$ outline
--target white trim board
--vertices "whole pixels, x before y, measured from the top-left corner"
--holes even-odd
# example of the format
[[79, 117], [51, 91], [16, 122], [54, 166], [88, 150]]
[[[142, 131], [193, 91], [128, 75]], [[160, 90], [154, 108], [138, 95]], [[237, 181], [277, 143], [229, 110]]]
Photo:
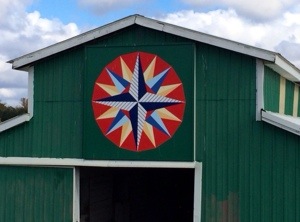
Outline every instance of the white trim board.
[[278, 73], [285, 78], [293, 82], [300, 82], [300, 76], [299, 69], [288, 61], [288, 60], [283, 57], [279, 54], [276, 54], [275, 56], [275, 60], [273, 63], [267, 62], [265, 64], [276, 72]]
[[[201, 221], [201, 217], [202, 197], [202, 163], [200, 162], [194, 162], [192, 167], [183, 167], [186, 168], [195, 168], [194, 177], [194, 201], [193, 206], [194, 204], [193, 221], [197, 222]], [[78, 167], [74, 167], [73, 170], [73, 222], [79, 222], [80, 218], [80, 170]], [[165, 167], [157, 167], [160, 168], [167, 168]]]
[[8, 165], [31, 166], [44, 166], [67, 167], [78, 167], [82, 166], [89, 167], [120, 167], [153, 168], [195, 168], [195, 162], [179, 162], [157, 161], [124, 161], [102, 160], [86, 160], [82, 159], [60, 158], [42, 158], [20, 157], [0, 157], [0, 165]]
[[201, 220], [202, 194], [202, 162], [196, 162], [195, 166], [194, 181], [194, 217], [193, 221], [196, 222], [200, 222]]
[[34, 104], [33, 97], [34, 91], [33, 87], [34, 81], [34, 67], [30, 67], [28, 70], [28, 113], [9, 119], [3, 122], [0, 122], [0, 133], [11, 128], [26, 122], [30, 121], [30, 120], [33, 116]]
[[300, 118], [298, 118], [291, 116], [286, 115], [272, 112], [268, 111], [261, 111], [262, 121], [264, 121], [278, 127], [293, 133], [297, 135], [300, 135]]
[[79, 222], [80, 220], [80, 169], [76, 167], [74, 167], [73, 170], [73, 222]]
[[264, 65], [262, 60], [258, 59], [256, 61], [256, 121], [261, 121], [261, 110], [264, 109]]
[[10, 119], [6, 121], [0, 123], [0, 132], [7, 130], [13, 127], [21, 124], [30, 120], [30, 114], [24, 114], [19, 116], [18, 116]]
[[34, 66], [31, 66], [28, 70], [28, 112], [30, 116], [30, 120], [33, 116], [34, 112]]

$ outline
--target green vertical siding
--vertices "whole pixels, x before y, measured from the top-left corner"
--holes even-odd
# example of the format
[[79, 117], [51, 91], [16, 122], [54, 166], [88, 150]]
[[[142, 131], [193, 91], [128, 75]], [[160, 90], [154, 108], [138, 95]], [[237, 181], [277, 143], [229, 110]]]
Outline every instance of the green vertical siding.
[[31, 168], [21, 167], [8, 167], [0, 166], [0, 185], [1, 189], [0, 208], [0, 221], [3, 222], [28, 222], [41, 222], [39, 221], [48, 222], [58, 221], [65, 222], [72, 222], [72, 184], [72, 169]]
[[[197, 142], [197, 161], [203, 161], [204, 167], [204, 192], [202, 218], [206, 221], [240, 221], [240, 212], [241, 208], [249, 208], [249, 202], [240, 202], [241, 198], [248, 198], [250, 184], [247, 182], [249, 177], [249, 166], [242, 163], [251, 161], [250, 156], [245, 154], [250, 148], [251, 125], [247, 125], [247, 121], [251, 121], [251, 117], [256, 118], [251, 112], [251, 104], [255, 104], [255, 93], [251, 95], [251, 89], [255, 89], [255, 80], [251, 79], [251, 75], [255, 75], [255, 60], [245, 56], [220, 49], [203, 45], [199, 45], [197, 52], [197, 111], [197, 130]], [[249, 215], [251, 211], [244, 211]]]
[[137, 26], [133, 26], [109, 35], [103, 38], [97, 39], [77, 48], [63, 52], [40, 61], [35, 64], [34, 79], [34, 118], [28, 122], [1, 133], [0, 136], [0, 156], [50, 157], [63, 158], [82, 158], [83, 114], [86, 108], [83, 104], [83, 83], [85, 66], [84, 49], [85, 45], [110, 46], [117, 46], [156, 45], [163, 45], [167, 43], [182, 43], [191, 42], [179, 37], [152, 30]]
[[280, 75], [275, 72], [269, 68], [265, 67], [264, 74], [264, 108], [269, 111], [275, 112], [279, 112], [279, 100], [280, 80]]
[[[267, 67], [265, 67], [264, 82], [264, 109], [270, 111], [279, 113], [280, 108], [280, 75], [271, 69]], [[285, 83], [284, 87], [285, 89], [284, 94], [285, 92], [284, 103], [284, 109], [283, 111], [285, 115], [293, 115], [294, 97], [294, 91], [296, 84], [286, 79], [285, 78]], [[298, 112], [296, 115], [300, 116], [299, 113], [299, 102], [298, 104]]]
[[285, 114], [288, 115], [293, 115], [293, 106], [294, 94], [294, 90], [295, 84], [293, 82], [286, 80], [286, 87], [285, 98], [286, 96], [285, 101]]
[[13, 128], [1, 133], [0, 138], [0, 156], [16, 156], [39, 157], [68, 157], [81, 158], [82, 142], [82, 97], [83, 87], [82, 80], [84, 68], [84, 57], [83, 50], [78, 49], [69, 52], [63, 53], [41, 61], [34, 66], [34, 116], [29, 122]]
[[[300, 221], [300, 215], [297, 210], [300, 204], [299, 194], [300, 180], [300, 142], [299, 137], [283, 130], [262, 122], [257, 122], [255, 118], [256, 100], [256, 88], [255, 59], [250, 57], [209, 46], [199, 44], [197, 50], [197, 112], [197, 126], [196, 130], [197, 140], [197, 161], [203, 161], [203, 178], [202, 221]], [[265, 83], [267, 99], [264, 103], [273, 111], [278, 111], [279, 103], [279, 76], [267, 68], [265, 75], [269, 82]], [[293, 84], [286, 80], [286, 113], [292, 113], [292, 104], [288, 101], [293, 101]]]

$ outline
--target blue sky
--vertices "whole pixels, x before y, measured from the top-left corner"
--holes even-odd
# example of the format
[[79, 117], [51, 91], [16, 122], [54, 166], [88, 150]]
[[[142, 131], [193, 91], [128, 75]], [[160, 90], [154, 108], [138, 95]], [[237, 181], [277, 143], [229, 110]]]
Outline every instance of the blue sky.
[[152, 18], [210, 34], [266, 49], [279, 52], [297, 66], [300, 67], [300, 2], [295, 0], [192, 0], [65, 0], [0, 0], [0, 100], [8, 105], [17, 106], [21, 97], [27, 97], [27, 74], [19, 71], [12, 70], [10, 65], [6, 61], [47, 46], [124, 17], [134, 14], [140, 14]]
[[[66, 23], [75, 22], [79, 27], [99, 26], [133, 14], [140, 14], [149, 17], [165, 14], [172, 12], [191, 8], [191, 6], [180, 1], [158, 0], [148, 0], [132, 1], [127, 4], [129, 6], [124, 6], [122, 5], [119, 7], [116, 5], [113, 6], [114, 10], [110, 7], [108, 12], [102, 11], [99, 12], [91, 10], [88, 6], [81, 5], [80, 1], [68, 0], [58, 1], [60, 0], [53, 0], [49, 1], [43, 0], [34, 0], [32, 4], [28, 6], [27, 10], [32, 12], [35, 11], [39, 11], [44, 17], [49, 18], [59, 18], [62, 22]], [[103, 10], [105, 10], [105, 6], [103, 6]]]

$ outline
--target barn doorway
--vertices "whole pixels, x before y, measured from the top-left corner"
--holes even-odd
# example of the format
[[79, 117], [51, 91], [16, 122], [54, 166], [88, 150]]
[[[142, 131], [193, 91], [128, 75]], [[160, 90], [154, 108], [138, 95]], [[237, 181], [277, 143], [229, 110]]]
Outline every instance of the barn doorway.
[[96, 168], [84, 167], [80, 169], [80, 222], [134, 222], [148, 222], [185, 221], [183, 222], [193, 221], [194, 187], [194, 169], [136, 168]]

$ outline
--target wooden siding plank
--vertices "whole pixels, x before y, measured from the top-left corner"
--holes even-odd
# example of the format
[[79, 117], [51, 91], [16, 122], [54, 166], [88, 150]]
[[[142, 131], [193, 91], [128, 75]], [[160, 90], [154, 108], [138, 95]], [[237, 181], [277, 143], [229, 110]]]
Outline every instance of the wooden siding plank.
[[270, 190], [272, 191], [273, 197], [273, 202], [272, 200], [271, 205], [273, 208], [273, 221], [284, 221], [284, 182], [285, 184], [284, 177], [284, 161], [285, 157], [284, 147], [286, 147], [286, 136], [284, 131], [280, 132], [281, 130], [275, 127], [274, 130], [274, 139], [273, 137], [274, 142], [273, 159], [274, 159], [273, 164], [273, 177], [273, 183]]
[[286, 80], [285, 93], [285, 102], [284, 100], [285, 105], [284, 114], [289, 115], [293, 115], [293, 106], [294, 96], [294, 92], [295, 84], [293, 82]]
[[279, 112], [280, 114], [284, 114], [285, 112], [285, 107], [286, 91], [286, 79], [284, 77], [280, 76], [280, 82], [279, 99]]
[[274, 112], [279, 112], [279, 99], [280, 79], [280, 75], [279, 75], [269, 68], [265, 67], [265, 73], [264, 78], [265, 76], [264, 83], [264, 94], [265, 110], [271, 111]]
[[273, 221], [272, 202], [272, 156], [270, 156], [270, 153], [272, 153], [273, 145], [273, 139], [274, 141], [273, 134], [269, 127], [273, 127], [265, 123], [264, 124], [264, 133], [263, 146], [261, 147], [267, 147], [269, 148], [262, 149], [262, 153], [261, 172], [261, 178], [262, 182], [261, 187], [261, 204], [262, 202], [261, 209], [262, 216], [261, 219], [263, 221]]
[[[249, 177], [250, 185], [250, 209], [251, 221], [260, 221], [261, 219], [261, 206], [262, 208], [261, 199], [261, 179], [260, 175], [261, 169], [261, 161], [265, 161], [262, 158], [261, 150], [261, 146], [263, 135], [264, 132], [262, 127], [262, 123], [258, 124], [252, 124], [251, 127], [250, 138], [249, 136], [250, 142], [250, 163], [249, 161], [250, 167], [250, 173]], [[255, 101], [251, 101], [251, 108], [256, 106]], [[251, 109], [250, 112], [251, 114]]]
[[293, 116], [296, 117], [298, 116], [298, 112], [299, 100], [299, 86], [295, 84], [294, 84], [293, 105]]
[[296, 156], [294, 155], [296, 152], [298, 140], [298, 136], [294, 135], [287, 140], [286, 141], [286, 146], [283, 148], [285, 153], [284, 164], [285, 169], [284, 180], [285, 181], [284, 186], [284, 203], [283, 201], [284, 207], [284, 221], [295, 221], [296, 215], [296, 211], [300, 209], [296, 209], [296, 179], [295, 181], [296, 175]]

